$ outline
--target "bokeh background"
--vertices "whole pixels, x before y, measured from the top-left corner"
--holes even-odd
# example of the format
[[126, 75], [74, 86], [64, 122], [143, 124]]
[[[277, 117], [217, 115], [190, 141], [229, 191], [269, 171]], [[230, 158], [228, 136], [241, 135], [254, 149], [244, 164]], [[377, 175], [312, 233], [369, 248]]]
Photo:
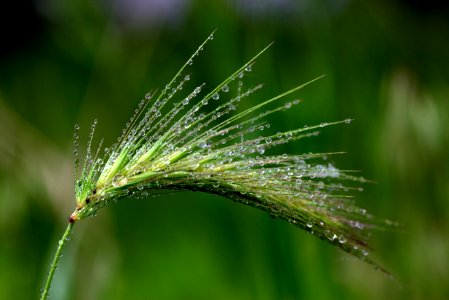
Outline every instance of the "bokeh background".
[[53, 299], [449, 299], [449, 133], [449, 5], [435, 1], [275, 0], [251, 1], [148, 0], [82, 1], [6, 1], [0, 11], [0, 299], [37, 299], [58, 240], [74, 207], [72, 156], [73, 125], [80, 123], [82, 140], [86, 140], [93, 118], [98, 118], [97, 136], [112, 144], [144, 93], [162, 87], [203, 40], [216, 28], [215, 37], [190, 70], [194, 78], [212, 87], [271, 42], [276, 42], [257, 62], [246, 82], [265, 84], [263, 92], [250, 99], [249, 105], [323, 74], [328, 76], [294, 95], [306, 101], [273, 120], [272, 131], [349, 118], [356, 119], [348, 126], [326, 128], [321, 135], [289, 146], [288, 152], [329, 151], [347, 151], [345, 155], [332, 160], [339, 168], [361, 170], [363, 176], [377, 182], [364, 185], [364, 192], [356, 194], [358, 203], [375, 215], [402, 223], [398, 230], [374, 233], [371, 240], [378, 261], [395, 275], [394, 280], [285, 222], [270, 218], [267, 214], [222, 198], [196, 193], [182, 193], [119, 203], [78, 224], [65, 252], [52, 289]]

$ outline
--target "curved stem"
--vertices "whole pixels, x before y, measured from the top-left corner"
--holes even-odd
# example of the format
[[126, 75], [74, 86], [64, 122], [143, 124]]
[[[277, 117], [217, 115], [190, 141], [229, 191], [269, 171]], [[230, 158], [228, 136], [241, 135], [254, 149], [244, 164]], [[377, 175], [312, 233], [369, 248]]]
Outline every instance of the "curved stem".
[[69, 223], [62, 237], [59, 241], [58, 243], [58, 247], [52, 262], [47, 278], [46, 282], [41, 295], [41, 300], [45, 300], [48, 297], [51, 284], [52, 281], [60, 259], [62, 255], [62, 251], [71, 232], [74, 223]]

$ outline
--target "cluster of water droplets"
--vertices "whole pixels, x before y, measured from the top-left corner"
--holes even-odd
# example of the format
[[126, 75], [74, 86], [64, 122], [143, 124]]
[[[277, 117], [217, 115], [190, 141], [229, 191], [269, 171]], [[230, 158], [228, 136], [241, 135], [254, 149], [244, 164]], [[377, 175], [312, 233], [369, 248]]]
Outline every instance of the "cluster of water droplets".
[[101, 199], [104, 205], [126, 196], [145, 196], [166, 190], [184, 190], [203, 191], [225, 196], [239, 202], [265, 210], [275, 217], [283, 218], [313, 234], [334, 244], [346, 251], [365, 258], [367, 251], [362, 232], [369, 228], [366, 212], [355, 207], [345, 194], [356, 189], [342, 185], [339, 180], [364, 181], [338, 169], [331, 163], [316, 163], [336, 153], [276, 154], [272, 148], [318, 134], [320, 129], [330, 125], [350, 123], [350, 119], [338, 122], [326, 122], [313, 126], [306, 126], [284, 132], [272, 133], [265, 117], [291, 109], [299, 104], [301, 100], [294, 100], [281, 103], [274, 108], [264, 109], [269, 105], [300, 89], [302, 85], [282, 94], [262, 101], [243, 111], [237, 112], [238, 104], [261, 89], [262, 85], [246, 88], [243, 83], [244, 76], [251, 71], [258, 55], [213, 89], [207, 92], [205, 83], [193, 87], [186, 93], [184, 88], [191, 80], [191, 74], [184, 75], [184, 69], [188, 67], [203, 49], [205, 43], [213, 38], [212, 34], [198, 49], [165, 88], [159, 93], [148, 93], [140, 103], [134, 115], [126, 125], [121, 136], [113, 146], [104, 150], [105, 159], [100, 159], [98, 153], [91, 154], [91, 143], [96, 121], [89, 139], [86, 161], [83, 173], [82, 193], [76, 198], [85, 199], [97, 185], [102, 188]]

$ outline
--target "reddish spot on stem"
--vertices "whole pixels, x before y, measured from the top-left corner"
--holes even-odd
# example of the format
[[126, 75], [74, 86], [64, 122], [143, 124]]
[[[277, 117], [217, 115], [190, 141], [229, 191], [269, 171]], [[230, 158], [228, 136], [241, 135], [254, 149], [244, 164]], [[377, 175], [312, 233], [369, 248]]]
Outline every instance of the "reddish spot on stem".
[[73, 224], [74, 223], [77, 221], [78, 221], [78, 215], [77, 217], [76, 213], [72, 213], [72, 214], [69, 219], [69, 223]]

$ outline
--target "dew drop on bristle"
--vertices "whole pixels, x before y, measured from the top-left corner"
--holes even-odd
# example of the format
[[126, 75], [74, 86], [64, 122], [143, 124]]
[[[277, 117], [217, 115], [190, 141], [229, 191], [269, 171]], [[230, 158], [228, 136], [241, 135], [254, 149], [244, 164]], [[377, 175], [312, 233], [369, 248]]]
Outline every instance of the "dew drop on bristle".
[[196, 87], [194, 90], [194, 94], [199, 94], [201, 91], [201, 87]]
[[331, 241], [335, 241], [338, 237], [335, 233], [331, 233], [328, 235], [328, 239]]
[[344, 236], [340, 236], [338, 239], [338, 241], [341, 245], [342, 244], [346, 243], [347, 240], [346, 239]]
[[121, 175], [118, 175], [113, 178], [112, 185], [115, 187], [119, 187], [125, 185], [127, 182], [128, 181], [127, 178]]

